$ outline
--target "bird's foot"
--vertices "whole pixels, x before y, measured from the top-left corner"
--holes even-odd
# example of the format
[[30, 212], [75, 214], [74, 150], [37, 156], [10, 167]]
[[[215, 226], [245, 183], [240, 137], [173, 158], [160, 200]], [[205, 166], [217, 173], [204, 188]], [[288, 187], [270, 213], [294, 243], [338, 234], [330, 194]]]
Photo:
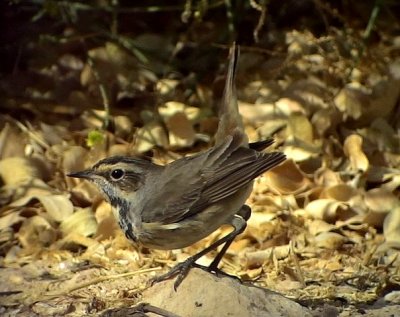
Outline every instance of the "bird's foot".
[[161, 275], [154, 278], [150, 281], [151, 285], [153, 285], [162, 281], [164, 281], [171, 278], [175, 276], [177, 276], [175, 282], [174, 281], [174, 286], [175, 292], [179, 286], [188, 273], [191, 267], [196, 267], [201, 268], [207, 271], [207, 267], [202, 266], [195, 263], [196, 259], [191, 258], [187, 258], [184, 262], [179, 263], [176, 265], [166, 273]]
[[183, 262], [179, 263], [176, 265], [166, 273], [151, 279], [150, 284], [153, 285], [156, 283], [167, 280], [177, 275], [174, 285], [175, 292], [179, 286], [188, 273], [191, 268], [194, 267], [199, 268], [212, 274], [214, 274], [219, 277], [222, 276], [232, 278], [237, 280], [241, 282], [240, 278], [234, 275], [229, 274], [216, 267], [211, 264], [210, 266], [206, 266], [195, 263], [195, 259], [189, 258]]

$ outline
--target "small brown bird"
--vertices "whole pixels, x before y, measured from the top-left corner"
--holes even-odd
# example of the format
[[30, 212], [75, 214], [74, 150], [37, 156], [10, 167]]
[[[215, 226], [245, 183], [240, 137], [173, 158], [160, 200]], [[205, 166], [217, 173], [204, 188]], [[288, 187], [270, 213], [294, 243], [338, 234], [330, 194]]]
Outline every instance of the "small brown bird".
[[230, 60], [224, 93], [219, 115], [220, 120], [214, 146], [207, 150], [192, 156], [181, 158], [165, 166], [158, 165], [141, 158], [117, 156], [103, 159], [87, 170], [69, 174], [68, 176], [87, 179], [97, 185], [111, 205], [121, 228], [128, 239], [150, 248], [167, 250], [187, 247], [209, 235], [222, 225], [227, 224], [233, 226], [233, 231], [207, 248], [171, 269], [168, 273], [156, 278], [156, 282], [178, 274], [174, 286], [177, 288], [189, 270], [200, 257], [223, 244], [225, 244], [208, 269], [217, 273], [219, 262], [234, 238], [244, 230], [251, 211], [249, 207], [244, 205], [253, 188], [253, 179], [285, 160], [285, 154], [278, 152], [266, 153], [260, 152], [273, 143], [272, 139], [249, 144], [238, 109], [234, 80], [239, 51], [235, 43], [230, 52]]

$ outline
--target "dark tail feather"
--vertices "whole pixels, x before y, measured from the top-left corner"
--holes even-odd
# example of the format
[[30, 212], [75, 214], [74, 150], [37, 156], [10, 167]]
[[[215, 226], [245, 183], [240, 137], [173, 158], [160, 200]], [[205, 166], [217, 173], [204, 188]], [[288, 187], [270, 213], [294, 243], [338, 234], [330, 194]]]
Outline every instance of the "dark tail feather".
[[219, 114], [219, 124], [218, 129], [215, 136], [216, 144], [223, 142], [228, 135], [233, 135], [235, 130], [243, 135], [243, 144], [247, 145], [248, 141], [247, 136], [245, 136], [243, 124], [242, 119], [239, 113], [237, 99], [235, 82], [235, 78], [238, 58], [239, 56], [239, 47], [234, 43], [231, 48], [229, 58], [229, 63], [225, 87], [222, 100], [220, 107]]
[[249, 143], [249, 148], [259, 152], [262, 151], [274, 143], [274, 139], [272, 138], [268, 138], [268, 139], [251, 143]]

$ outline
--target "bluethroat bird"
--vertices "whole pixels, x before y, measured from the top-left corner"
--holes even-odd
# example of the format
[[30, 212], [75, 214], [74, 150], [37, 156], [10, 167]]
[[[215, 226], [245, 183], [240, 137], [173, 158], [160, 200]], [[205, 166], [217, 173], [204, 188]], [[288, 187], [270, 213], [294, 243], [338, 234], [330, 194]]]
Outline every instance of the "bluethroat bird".
[[207, 269], [214, 272], [218, 272], [217, 266], [234, 238], [245, 230], [246, 222], [250, 216], [251, 210], [245, 203], [253, 188], [253, 180], [257, 177], [285, 160], [285, 154], [278, 152], [266, 153], [262, 151], [274, 142], [270, 139], [249, 144], [238, 109], [235, 82], [236, 69], [239, 51], [235, 43], [231, 48], [226, 82], [219, 113], [219, 125], [216, 133], [214, 146], [203, 152], [176, 160], [164, 166], [155, 164], [144, 158], [119, 156], [105, 158], [86, 170], [69, 174], [68, 176], [86, 179], [95, 184], [112, 206], [119, 224], [127, 238], [149, 248], [169, 250], [187, 247], [204, 238], [226, 223], [234, 229], [228, 234], [185, 261], [172, 268], [169, 272], [156, 278], [156, 282], [178, 275], [174, 285], [175, 289], [179, 286], [186, 274], [199, 258], [222, 245], [221, 249]]

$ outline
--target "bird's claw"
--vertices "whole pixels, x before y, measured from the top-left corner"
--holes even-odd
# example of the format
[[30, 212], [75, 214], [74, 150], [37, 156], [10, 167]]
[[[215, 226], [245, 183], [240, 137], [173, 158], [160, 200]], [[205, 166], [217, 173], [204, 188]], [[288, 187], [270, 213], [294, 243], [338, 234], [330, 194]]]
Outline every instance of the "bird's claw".
[[177, 276], [174, 285], [175, 292], [179, 286], [188, 273], [191, 268], [194, 267], [199, 268], [203, 270], [216, 275], [216, 276], [220, 276], [229, 277], [241, 281], [237, 276], [231, 275], [223, 271], [217, 267], [215, 267], [211, 264], [210, 266], [205, 266], [195, 263], [192, 258], [189, 258], [183, 262], [179, 263], [176, 265], [166, 273], [156, 277], [150, 280], [150, 285], [152, 286], [157, 283], [167, 280], [173, 277], [173, 276]]
[[172, 268], [171, 270], [166, 273], [161, 275], [154, 278], [150, 281], [151, 286], [152, 286], [156, 283], [167, 280], [176, 275], [177, 275], [177, 277], [174, 283], [174, 286], [175, 292], [179, 286], [188, 273], [190, 269], [192, 266], [197, 267], [204, 268], [204, 267], [197, 264], [190, 258], [189, 258], [183, 262], [179, 263]]

